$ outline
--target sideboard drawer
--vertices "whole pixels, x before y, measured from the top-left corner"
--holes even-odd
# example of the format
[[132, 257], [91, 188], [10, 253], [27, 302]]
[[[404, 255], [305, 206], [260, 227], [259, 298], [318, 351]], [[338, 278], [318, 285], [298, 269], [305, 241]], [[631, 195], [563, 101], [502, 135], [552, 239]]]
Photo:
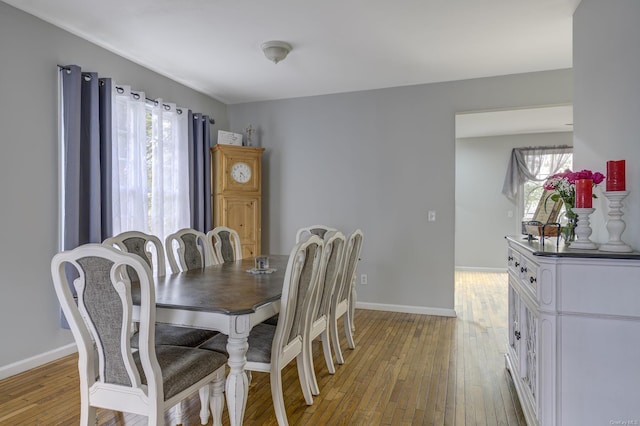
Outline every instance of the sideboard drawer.
[[522, 282], [533, 290], [534, 294], [536, 294], [537, 286], [537, 278], [538, 264], [534, 262], [526, 257], [522, 256], [521, 258], [520, 265], [518, 270], [519, 276]]
[[508, 256], [507, 260], [508, 270], [516, 274], [516, 276], [519, 276], [519, 269], [521, 265], [521, 257], [520, 253], [510, 247], [508, 249]]

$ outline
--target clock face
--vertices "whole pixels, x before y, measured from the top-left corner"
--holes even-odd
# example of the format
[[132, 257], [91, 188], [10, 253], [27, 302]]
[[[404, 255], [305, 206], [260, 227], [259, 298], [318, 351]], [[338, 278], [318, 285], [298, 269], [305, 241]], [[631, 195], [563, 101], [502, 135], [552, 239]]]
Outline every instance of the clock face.
[[243, 162], [239, 162], [234, 164], [231, 168], [231, 175], [232, 179], [239, 183], [247, 183], [251, 178], [252, 172], [250, 166]]

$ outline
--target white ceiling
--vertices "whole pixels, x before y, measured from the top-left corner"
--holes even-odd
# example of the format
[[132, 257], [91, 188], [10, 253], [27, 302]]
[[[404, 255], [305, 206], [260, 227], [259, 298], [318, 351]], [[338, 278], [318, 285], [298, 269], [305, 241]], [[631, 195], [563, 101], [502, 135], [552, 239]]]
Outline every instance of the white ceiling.
[[456, 115], [456, 138], [484, 137], [517, 134], [545, 133], [554, 132], [573, 132], [573, 109], [572, 105], [559, 106], [541, 107], [499, 111], [494, 111], [467, 113]]
[[[52, 23], [142, 65], [228, 104], [344, 92], [567, 68], [572, 67], [572, 15], [580, 0], [328, 0], [318, 1], [284, 0], [115, 0], [103, 1], [71, 0], [2, 0], [7, 3]], [[285, 40], [293, 46], [293, 50], [284, 61], [276, 65], [264, 58], [259, 46], [267, 40]]]

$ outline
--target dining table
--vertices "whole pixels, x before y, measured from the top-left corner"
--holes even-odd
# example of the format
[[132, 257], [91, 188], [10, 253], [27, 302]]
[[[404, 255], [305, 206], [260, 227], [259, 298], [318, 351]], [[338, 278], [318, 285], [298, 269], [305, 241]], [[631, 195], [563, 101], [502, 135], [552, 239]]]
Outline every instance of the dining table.
[[[226, 381], [226, 399], [231, 425], [242, 425], [248, 394], [248, 381], [245, 369], [249, 333], [254, 326], [278, 313], [280, 309], [280, 300], [289, 255], [268, 255], [269, 270], [254, 272], [255, 258], [247, 258], [154, 278], [155, 288], [156, 322], [218, 331], [228, 336], [227, 346], [229, 371]], [[132, 296], [134, 304], [134, 319], [138, 316], [136, 311], [139, 304], [139, 290], [132, 284]]]

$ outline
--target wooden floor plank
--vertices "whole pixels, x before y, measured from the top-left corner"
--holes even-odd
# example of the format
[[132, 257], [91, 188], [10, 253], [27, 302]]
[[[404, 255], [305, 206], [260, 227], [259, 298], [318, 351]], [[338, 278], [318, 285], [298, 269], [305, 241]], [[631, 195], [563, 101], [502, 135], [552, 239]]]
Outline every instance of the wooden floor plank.
[[[356, 349], [349, 349], [340, 323], [340, 341], [345, 361], [344, 365], [336, 365], [336, 374], [328, 374], [320, 342], [313, 342], [314, 364], [320, 392], [310, 407], [306, 405], [300, 388], [295, 361], [283, 369], [283, 387], [289, 424], [295, 425], [526, 425], [510, 375], [503, 366], [507, 329], [507, 273], [487, 273], [456, 271], [455, 318], [356, 309]], [[77, 424], [79, 417], [79, 384], [76, 355], [72, 355], [0, 382], [0, 425], [22, 425]], [[245, 419], [247, 425], [276, 425], [268, 373], [253, 373]], [[97, 424], [103, 426], [137, 426], [146, 424], [146, 417], [98, 409]], [[199, 424], [199, 400], [196, 393], [183, 404], [185, 424]], [[165, 422], [169, 425], [177, 424], [174, 412], [166, 411]], [[225, 409], [223, 424], [229, 425], [228, 413]]]

